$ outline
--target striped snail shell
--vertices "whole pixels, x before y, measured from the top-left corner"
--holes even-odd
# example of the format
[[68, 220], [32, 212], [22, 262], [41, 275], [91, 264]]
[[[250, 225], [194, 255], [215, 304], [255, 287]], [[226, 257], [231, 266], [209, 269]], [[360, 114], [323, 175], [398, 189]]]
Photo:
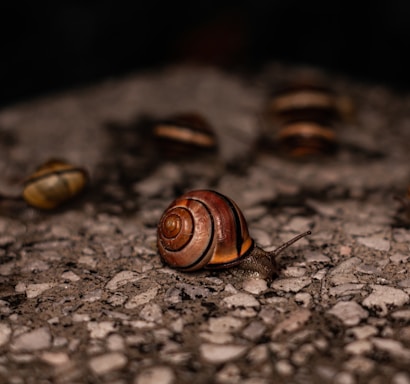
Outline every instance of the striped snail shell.
[[41, 165], [24, 183], [23, 196], [24, 200], [30, 205], [34, 207], [46, 210], [53, 209], [57, 207], [66, 201], [71, 199], [80, 193], [86, 186], [88, 179], [88, 173], [82, 168], [71, 165], [62, 160], [52, 159]]
[[324, 80], [316, 78], [303, 78], [288, 82], [281, 85], [277, 86], [270, 96], [267, 108], [268, 112], [272, 118], [286, 122], [299, 121], [303, 120], [324, 122], [337, 121], [352, 121], [354, 113], [354, 107], [349, 97], [340, 94], [328, 86]]
[[177, 157], [191, 154], [212, 153], [216, 151], [217, 147], [217, 141], [216, 136], [211, 126], [204, 117], [197, 113], [191, 112], [187, 112], [174, 115], [161, 121], [155, 123], [153, 129], [153, 134], [157, 142], [162, 154], [171, 157]]
[[292, 157], [299, 157], [320, 155], [333, 153], [337, 144], [335, 131], [331, 127], [314, 122], [308, 121], [300, 121], [282, 125], [277, 135], [278, 142], [281, 150]]
[[345, 119], [345, 103], [342, 98], [322, 82], [312, 79], [304, 79], [304, 81], [296, 81], [282, 86], [272, 95], [267, 107], [267, 118], [271, 125], [275, 127], [278, 146], [280, 151], [292, 157], [300, 157], [332, 154], [337, 148], [336, 132], [334, 128], [337, 123]]
[[227, 268], [238, 265], [242, 268], [256, 273], [260, 278], [270, 278], [277, 274], [276, 257], [279, 253], [302, 237], [309, 235], [310, 231], [297, 236], [273, 251], [267, 252], [258, 247], [250, 236], [244, 216], [234, 201], [220, 193], [210, 190], [194, 190], [184, 194], [172, 202], [162, 215], [157, 228], [157, 244], [160, 255], [164, 263], [174, 268], [186, 271], [193, 271], [203, 268], [212, 269]]

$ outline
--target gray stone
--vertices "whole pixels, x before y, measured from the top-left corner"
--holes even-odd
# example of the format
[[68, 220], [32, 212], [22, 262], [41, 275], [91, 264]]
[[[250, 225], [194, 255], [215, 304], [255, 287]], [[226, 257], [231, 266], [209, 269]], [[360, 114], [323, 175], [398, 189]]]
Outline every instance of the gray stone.
[[231, 344], [220, 345], [207, 343], [200, 346], [200, 353], [202, 358], [208, 362], [214, 364], [219, 364], [234, 360], [244, 355], [247, 351], [247, 347], [242, 345], [229, 345]]
[[341, 301], [337, 303], [329, 310], [326, 312], [336, 317], [343, 322], [344, 325], [349, 326], [357, 325], [362, 320], [368, 318], [368, 312], [362, 308], [359, 304], [353, 301]]
[[19, 352], [24, 351], [34, 351], [47, 349], [51, 346], [51, 342], [52, 338], [49, 329], [46, 327], [42, 327], [22, 334], [15, 338], [14, 339], [11, 345], [12, 350]]
[[304, 288], [310, 285], [312, 281], [310, 277], [300, 277], [296, 278], [284, 278], [276, 280], [272, 283], [271, 287], [276, 290], [288, 292], [298, 292]]
[[154, 299], [157, 295], [158, 291], [158, 286], [153, 286], [155, 287], [150, 288], [144, 292], [134, 296], [134, 297], [130, 298], [126, 304], [125, 303], [125, 308], [129, 309], [133, 309], [139, 306], [147, 303]]
[[300, 309], [290, 313], [287, 317], [276, 325], [271, 335], [272, 339], [275, 339], [285, 333], [290, 333], [294, 332], [304, 326], [308, 322], [312, 315], [311, 311], [304, 309]]
[[229, 308], [242, 307], [258, 307], [261, 305], [260, 304], [252, 295], [243, 293], [238, 293], [231, 296], [226, 297], [222, 300], [225, 305]]
[[121, 369], [127, 364], [128, 359], [124, 354], [117, 352], [112, 352], [106, 354], [94, 357], [90, 360], [89, 365], [92, 371], [97, 375], [103, 375], [109, 372]]
[[240, 329], [243, 325], [243, 321], [234, 317], [230, 316], [221, 316], [223, 317], [214, 318], [210, 318], [209, 321], [209, 330], [212, 332], [221, 333], [230, 332], [234, 332]]
[[0, 346], [2, 346], [8, 342], [11, 334], [11, 329], [9, 325], [5, 323], [0, 323]]
[[155, 366], [148, 368], [144, 369], [134, 380], [134, 384], [155, 384], [159, 383], [164, 384], [171, 384], [175, 382], [175, 375], [171, 368], [164, 366]]
[[410, 299], [409, 295], [403, 291], [396, 288], [391, 287], [382, 285], [371, 285], [373, 292], [363, 300], [363, 305], [368, 308], [371, 308], [378, 311], [383, 315], [386, 315], [390, 307], [398, 307], [403, 305], [407, 303]]
[[367, 247], [382, 251], [388, 251], [390, 248], [390, 240], [387, 239], [382, 236], [378, 235], [374, 235], [374, 236], [365, 237], [361, 238], [358, 238], [358, 242], [366, 246]]

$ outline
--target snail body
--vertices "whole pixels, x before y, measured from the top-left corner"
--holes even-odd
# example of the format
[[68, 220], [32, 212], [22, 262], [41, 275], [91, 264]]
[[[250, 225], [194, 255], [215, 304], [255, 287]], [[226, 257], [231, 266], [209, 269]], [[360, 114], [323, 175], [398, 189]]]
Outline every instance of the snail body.
[[160, 255], [164, 263], [174, 268], [186, 271], [194, 271], [202, 268], [211, 269], [227, 268], [238, 265], [244, 268], [256, 272], [261, 278], [269, 278], [277, 273], [275, 258], [282, 250], [310, 232], [299, 235], [272, 252], [267, 252], [256, 246], [254, 240], [250, 237], [246, 221], [241, 211], [234, 201], [222, 194], [212, 190], [195, 190], [186, 193], [172, 202], [160, 219], [157, 230], [157, 244]]
[[71, 199], [82, 191], [86, 185], [88, 180], [88, 174], [83, 168], [77, 167], [60, 160], [52, 160], [48, 161], [42, 165], [25, 181], [22, 195], [24, 200], [30, 205], [37, 208], [47, 210], [54, 209], [66, 201]]
[[188, 112], [177, 114], [161, 121], [156, 122], [153, 127], [153, 135], [157, 142], [162, 154], [171, 157], [177, 157], [189, 154], [212, 153], [216, 151], [217, 147], [217, 142], [215, 133], [210, 125], [203, 116], [197, 113]]

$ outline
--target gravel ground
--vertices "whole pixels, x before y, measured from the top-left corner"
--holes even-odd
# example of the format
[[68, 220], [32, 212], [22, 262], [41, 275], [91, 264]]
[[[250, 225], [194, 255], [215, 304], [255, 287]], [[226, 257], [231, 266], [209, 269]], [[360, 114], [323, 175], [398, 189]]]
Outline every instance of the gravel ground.
[[[302, 70], [274, 63], [253, 78], [202, 68], [169, 68], [158, 72], [139, 74], [17, 105], [0, 111], [0, 193], [19, 196], [23, 179], [48, 157], [61, 157], [87, 168], [92, 179], [85, 193], [57, 211], [43, 212], [26, 206], [21, 200], [0, 202], [0, 382], [15, 384], [26, 383], [240, 383], [253, 384], [278, 383], [381, 383], [410, 384], [410, 221], [393, 196], [405, 196], [410, 180], [410, 96], [396, 93], [379, 85], [359, 83], [335, 74], [322, 74], [339, 93], [353, 100], [354, 113], [350, 119], [336, 127], [340, 149], [334, 156], [308, 161], [293, 161], [279, 155], [271, 141], [272, 132], [263, 115], [268, 93], [275, 83], [295, 76]], [[156, 251], [156, 225], [164, 209], [179, 193], [196, 188], [213, 188], [233, 198], [244, 212], [252, 238], [262, 247], [270, 251], [296, 234], [309, 229], [313, 232], [281, 254], [279, 278], [269, 281], [238, 273], [237, 269], [183, 273], [163, 266]], [[146, 132], [147, 121], [177, 112], [194, 110], [202, 113], [215, 129], [219, 145], [217, 156], [173, 161], [160, 158]]]

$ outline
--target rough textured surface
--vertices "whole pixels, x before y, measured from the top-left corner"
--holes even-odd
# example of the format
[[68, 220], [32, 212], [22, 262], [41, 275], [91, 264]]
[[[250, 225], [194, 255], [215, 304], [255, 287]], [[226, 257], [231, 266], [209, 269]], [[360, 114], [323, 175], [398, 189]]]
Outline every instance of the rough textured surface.
[[[252, 79], [199, 68], [174, 68], [161, 72], [143, 74], [11, 107], [0, 112], [0, 191], [5, 194], [19, 194], [22, 180], [48, 157], [63, 157], [90, 170], [91, 185], [79, 199], [54, 212], [44, 213], [26, 206], [23, 202], [2, 200], [0, 208], [0, 382], [19, 383], [210, 383], [385, 383], [410, 384], [410, 228], [392, 196], [404, 195], [410, 179], [410, 97], [373, 85], [364, 85], [329, 74], [331, 85], [354, 101], [356, 117], [337, 129], [341, 150], [333, 157], [310, 162], [291, 161], [258, 144], [258, 137], [270, 135], [269, 128], [260, 123], [265, 99], [272, 84], [295, 73], [296, 69], [273, 65]], [[244, 211], [252, 235], [260, 246], [272, 249], [299, 232], [311, 229], [313, 234], [286, 250], [280, 257], [281, 274], [272, 283], [239, 274], [233, 270], [185, 274], [163, 267], [156, 251], [156, 224], [164, 208], [182, 191], [199, 187], [211, 187], [232, 197]], [[142, 118], [162, 116], [184, 110], [196, 110], [204, 114], [215, 128], [220, 144], [219, 157], [173, 162], [159, 159], [154, 147], [145, 139]]]

